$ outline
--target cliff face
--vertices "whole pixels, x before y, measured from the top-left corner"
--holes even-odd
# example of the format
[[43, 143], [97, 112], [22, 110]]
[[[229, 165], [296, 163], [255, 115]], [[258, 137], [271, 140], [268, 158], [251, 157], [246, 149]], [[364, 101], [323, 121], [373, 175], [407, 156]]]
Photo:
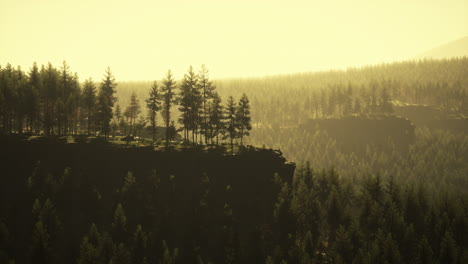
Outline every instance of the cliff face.
[[[18, 222], [18, 229], [22, 226], [21, 222], [30, 218], [31, 200], [40, 197], [51, 197], [62, 213], [61, 218], [66, 226], [78, 226], [67, 235], [75, 238], [74, 248], [79, 248], [80, 237], [84, 234], [92, 221], [99, 226], [108, 226], [112, 220], [116, 204], [122, 202], [127, 213], [128, 225], [133, 228], [138, 224], [148, 227], [159, 225], [160, 235], [175, 245], [182, 245], [185, 237], [192, 232], [194, 223], [198, 221], [207, 222], [217, 222], [228, 204], [231, 208], [241, 245], [247, 248], [251, 233], [263, 226], [271, 225], [272, 214], [279, 187], [272, 181], [276, 173], [286, 182], [292, 183], [295, 165], [287, 162], [280, 154], [272, 150], [256, 149], [246, 149], [237, 155], [226, 155], [213, 152], [189, 151], [160, 152], [147, 148], [117, 148], [113, 145], [87, 144], [34, 143], [25, 141], [2, 140], [0, 152], [1, 178], [2, 184], [0, 188], [0, 212], [14, 212], [15, 218], [9, 220]], [[67, 178], [61, 184], [60, 191], [55, 191], [47, 181], [61, 178], [66, 168], [70, 168]], [[136, 179], [130, 191], [122, 191], [127, 173], [131, 171]], [[201, 203], [209, 203], [207, 212], [203, 213]], [[18, 244], [27, 240], [28, 234], [23, 232], [24, 237], [18, 239]], [[33, 191], [27, 189], [27, 182], [33, 182]]]

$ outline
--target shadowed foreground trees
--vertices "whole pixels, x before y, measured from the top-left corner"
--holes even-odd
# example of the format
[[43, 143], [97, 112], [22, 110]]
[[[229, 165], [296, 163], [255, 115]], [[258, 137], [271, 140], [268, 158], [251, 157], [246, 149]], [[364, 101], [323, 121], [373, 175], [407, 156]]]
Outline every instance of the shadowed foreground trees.
[[[466, 239], [467, 217], [466, 194], [453, 192], [446, 189], [404, 184], [392, 178], [385, 180], [377, 176], [370, 176], [353, 183], [349, 179], [343, 178], [333, 169], [316, 171], [308, 165], [298, 167], [292, 180], [292, 169], [281, 170], [286, 164], [271, 152], [264, 150], [247, 150], [237, 156], [184, 152], [176, 153], [124, 148], [120, 150], [90, 145], [64, 144], [43, 151], [53, 155], [34, 165], [26, 163], [33, 171], [8, 164], [2, 164], [9, 177], [2, 178], [0, 209], [0, 257], [4, 260], [14, 260], [18, 263], [174, 263], [324, 263], [467, 263]], [[89, 156], [112, 152], [112, 158], [102, 161], [76, 159], [75, 155], [62, 161], [56, 158], [77, 149]], [[190, 159], [199, 161], [180, 166], [178, 160]], [[40, 144], [30, 145], [16, 145], [15, 150], [27, 147], [40, 148]], [[71, 161], [81, 169], [63, 167]], [[10, 196], [19, 194], [26, 198], [20, 200]], [[27, 154], [29, 160], [40, 151]], [[107, 163], [120, 164], [110, 168]]]

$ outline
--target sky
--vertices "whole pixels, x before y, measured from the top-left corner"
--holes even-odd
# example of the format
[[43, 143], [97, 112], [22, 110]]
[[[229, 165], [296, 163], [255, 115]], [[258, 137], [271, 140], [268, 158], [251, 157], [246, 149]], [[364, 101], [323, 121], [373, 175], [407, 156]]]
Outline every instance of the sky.
[[59, 67], [65, 59], [73, 72], [77, 72], [81, 80], [91, 77], [95, 80], [101, 80], [105, 70], [109, 65], [117, 80], [150, 80], [161, 79], [170, 68], [177, 79], [181, 78], [191, 64], [197, 69], [203, 64], [207, 65], [212, 78], [247, 77], [299, 72], [320, 71], [411, 59], [423, 52], [445, 43], [468, 35], [468, 0], [355, 0], [351, 1], [341, 0], [318, 1], [312, 0], [164, 0], [99, 1], [95, 0], [0, 0], [0, 66], [8, 63], [29, 70], [33, 62], [44, 64], [50, 62]]

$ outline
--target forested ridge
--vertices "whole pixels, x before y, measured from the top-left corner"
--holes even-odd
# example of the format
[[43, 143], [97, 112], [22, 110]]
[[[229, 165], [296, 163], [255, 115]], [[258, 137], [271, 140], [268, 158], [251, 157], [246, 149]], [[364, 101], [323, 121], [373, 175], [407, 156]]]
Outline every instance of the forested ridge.
[[[239, 79], [210, 80], [205, 66], [197, 73], [190, 67], [181, 80], [176, 80], [169, 71], [160, 82], [116, 82], [109, 69], [98, 85], [90, 80], [81, 83], [64, 62], [61, 69], [33, 66], [27, 74], [8, 65], [0, 69], [1, 164], [0, 211], [0, 262], [9, 263], [401, 263], [468, 263], [468, 137], [466, 128], [468, 111], [468, 58], [403, 62], [337, 71]], [[115, 140], [133, 133], [141, 137], [137, 144], [122, 144]], [[38, 88], [32, 85], [36, 67], [38, 72]]]

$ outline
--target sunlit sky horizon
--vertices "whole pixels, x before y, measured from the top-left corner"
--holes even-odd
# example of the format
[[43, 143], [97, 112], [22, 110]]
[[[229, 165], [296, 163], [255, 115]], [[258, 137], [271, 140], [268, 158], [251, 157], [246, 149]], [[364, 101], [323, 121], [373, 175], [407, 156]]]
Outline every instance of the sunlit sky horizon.
[[110, 66], [117, 80], [148, 80], [161, 79], [169, 68], [173, 71], [176, 78], [180, 78], [191, 64], [197, 69], [202, 63], [207, 66], [213, 78], [246, 77], [337, 69], [411, 59], [419, 54], [435, 47], [468, 35], [468, 0], [458, 0], [355, 1], [271, 0], [251, 0], [223, 1], [218, 0], [116, 1], [17, 0], [13, 1], [0, 0], [0, 65], [11, 63], [28, 71], [34, 61], [40, 64], [52, 63], [59, 68], [65, 59], [73, 72], [77, 72], [81, 80], [91, 77], [95, 80], [100, 80], [106, 67]]

